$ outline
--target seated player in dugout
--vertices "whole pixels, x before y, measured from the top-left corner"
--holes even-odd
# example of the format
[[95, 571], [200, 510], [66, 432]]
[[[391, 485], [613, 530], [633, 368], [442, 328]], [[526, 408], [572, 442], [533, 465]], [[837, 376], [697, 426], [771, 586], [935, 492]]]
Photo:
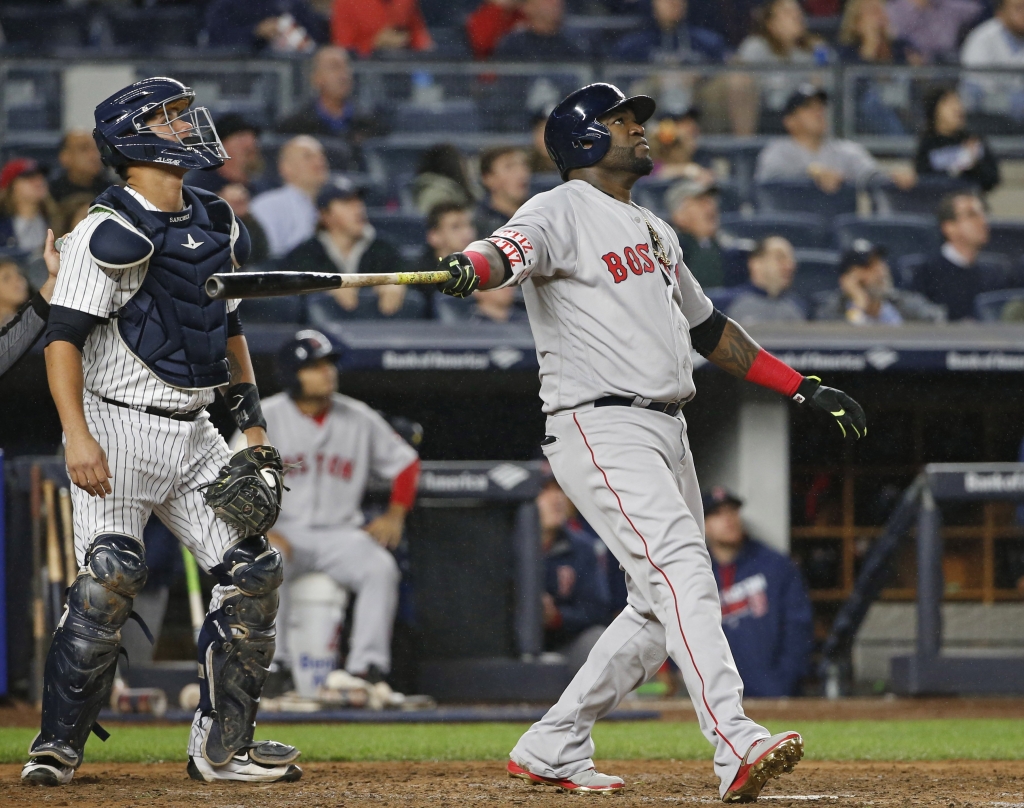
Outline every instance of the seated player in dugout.
[[813, 638], [813, 620], [811, 604], [799, 570], [790, 558], [748, 535], [741, 516], [742, 500], [723, 487], [715, 487], [702, 493], [706, 538], [722, 606], [723, 628], [744, 686], [744, 696], [774, 698], [800, 695], [801, 680], [806, 675]]
[[598, 82], [571, 93], [553, 109], [545, 128], [545, 143], [564, 183], [525, 202], [502, 229], [441, 261], [452, 277], [438, 288], [458, 298], [485, 289], [521, 283], [540, 365], [540, 394], [547, 419], [542, 449], [562, 489], [626, 571], [629, 603], [610, 624], [558, 702], [519, 739], [506, 766], [510, 776], [568, 791], [615, 792], [625, 786], [622, 778], [595, 770], [592, 725], [659, 669], [669, 655], [680, 669], [707, 742], [715, 749], [714, 765], [724, 803], [753, 802], [767, 781], [792, 770], [804, 754], [799, 732], [771, 733], [745, 715], [742, 704], [743, 685], [721, 626], [721, 605], [704, 534], [702, 504], [682, 410], [696, 393], [691, 349], [734, 376], [771, 389], [831, 420], [850, 442], [866, 434], [866, 416], [856, 400], [813, 377], [805, 377], [760, 347], [738, 324], [716, 310], [690, 272], [671, 226], [631, 200], [632, 185], [655, 168], [643, 125], [655, 112], [655, 101], [645, 95], [628, 98], [615, 86]]
[[[157, 77], [135, 82], [97, 105], [94, 134], [104, 164], [116, 170], [127, 187], [112, 186], [98, 196], [85, 219], [65, 238], [47, 324], [45, 358], [50, 389], [61, 420], [73, 507], [79, 575], [68, 591], [66, 609], [52, 639], [43, 675], [41, 731], [32, 742], [22, 780], [41, 785], [67, 785], [82, 762], [88, 734], [107, 735], [95, 720], [110, 696], [123, 628], [148, 577], [142, 531], [154, 513], [217, 580], [198, 643], [200, 698], [188, 740], [188, 775], [202, 781], [278, 782], [299, 780], [298, 749], [270, 741], [254, 742], [255, 716], [274, 651], [281, 559], [265, 538], [279, 511], [282, 466], [276, 450], [267, 444], [266, 427], [236, 301], [214, 301], [204, 293], [204, 284], [213, 273], [234, 271], [248, 260], [249, 236], [226, 203], [212, 193], [182, 186], [188, 169], [216, 169], [227, 158], [206, 108], [193, 106], [194, 91], [172, 78]], [[220, 389], [248, 446], [233, 456], [206, 412]]]
[[[286, 478], [289, 488], [278, 523], [268, 536], [284, 557], [285, 585], [282, 589], [277, 661], [287, 667], [290, 663], [286, 627], [289, 596], [287, 583], [310, 572], [323, 572], [355, 597], [349, 651], [344, 667], [351, 680], [333, 674], [332, 681], [341, 688], [375, 688], [384, 705], [402, 700], [400, 694], [392, 694], [386, 682], [391, 663], [391, 637], [399, 596], [400, 571], [391, 552], [402, 540], [406, 515], [414, 504], [420, 468], [418, 454], [377, 412], [362, 402], [338, 393], [338, 354], [324, 334], [310, 329], [301, 330], [279, 350], [277, 370], [284, 391], [265, 400], [268, 429], [289, 471]], [[386, 512], [365, 526], [361, 505], [371, 473], [392, 481], [390, 504]]]
[[542, 595], [544, 630], [544, 650], [563, 654], [573, 674], [580, 669], [607, 625], [610, 601], [607, 576], [598, 554], [598, 542], [569, 522], [575, 511], [546, 463], [541, 492], [536, 497], [544, 562], [544, 591]]

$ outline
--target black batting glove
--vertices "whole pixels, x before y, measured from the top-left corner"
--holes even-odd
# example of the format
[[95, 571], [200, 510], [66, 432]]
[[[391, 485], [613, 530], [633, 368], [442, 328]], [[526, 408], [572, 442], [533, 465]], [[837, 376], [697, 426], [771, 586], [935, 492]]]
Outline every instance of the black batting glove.
[[476, 273], [471, 261], [465, 253], [455, 252], [440, 260], [440, 268], [449, 271], [452, 276], [448, 281], [436, 284], [438, 290], [447, 295], [458, 298], [464, 298], [472, 294], [479, 287], [480, 280]]
[[841, 390], [821, 385], [820, 378], [813, 376], [808, 376], [803, 379], [793, 399], [799, 403], [804, 403], [811, 407], [827, 413], [835, 418], [846, 440], [852, 442], [863, 437], [867, 434], [866, 416], [861, 406], [852, 398]]

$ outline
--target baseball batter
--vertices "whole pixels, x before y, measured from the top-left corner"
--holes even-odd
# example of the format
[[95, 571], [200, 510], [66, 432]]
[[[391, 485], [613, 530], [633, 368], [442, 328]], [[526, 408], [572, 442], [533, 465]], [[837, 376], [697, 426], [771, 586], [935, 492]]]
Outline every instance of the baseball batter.
[[509, 775], [571, 791], [616, 791], [624, 786], [623, 779], [595, 771], [591, 727], [672, 656], [681, 670], [704, 735], [715, 748], [714, 764], [724, 802], [754, 802], [766, 781], [792, 769], [802, 755], [803, 741], [795, 731], [772, 735], [742, 712], [742, 684], [721, 626], [721, 608], [705, 540], [700, 492], [689, 448], [683, 407], [695, 394], [690, 346], [724, 370], [830, 414], [850, 440], [866, 433], [864, 412], [850, 397], [798, 373], [759, 347], [741, 328], [714, 308], [686, 267], [676, 236], [668, 225], [631, 201], [630, 187], [654, 168], [642, 124], [654, 113], [655, 101], [645, 96], [626, 98], [615, 86], [595, 83], [570, 95], [552, 111], [545, 128], [545, 143], [565, 183], [526, 202], [503, 229], [442, 261], [454, 276], [440, 290], [455, 296], [509, 284], [522, 284], [539, 360], [543, 408], [548, 416], [543, 448], [558, 482], [626, 570], [629, 604], [606, 631], [557, 704], [522, 737], [510, 754]]
[[[371, 686], [380, 686], [391, 669], [390, 649], [393, 624], [398, 602], [400, 571], [390, 551], [401, 541], [406, 514], [414, 504], [420, 465], [416, 451], [370, 406], [338, 393], [337, 354], [326, 336], [316, 330], [302, 330], [280, 348], [277, 371], [285, 391], [263, 402], [269, 433], [287, 468], [288, 497], [269, 539], [284, 552], [286, 583], [312, 571], [324, 572], [356, 597], [346, 671]], [[361, 504], [370, 474], [393, 481], [390, 505], [386, 512], [365, 527]], [[280, 627], [286, 626], [287, 585], [281, 591]], [[288, 660], [287, 635], [279, 634], [278, 659]]]
[[[68, 784], [81, 763], [89, 731], [105, 736], [95, 719], [110, 695], [123, 627], [147, 578], [142, 531], [153, 512], [218, 580], [198, 643], [201, 696], [188, 747], [188, 772], [193, 779], [267, 782], [299, 779], [298, 750], [280, 743], [253, 741], [255, 712], [274, 651], [274, 622], [282, 563], [264, 535], [279, 511], [281, 463], [267, 439], [252, 368], [236, 305], [208, 299], [203, 287], [209, 275], [239, 267], [249, 255], [249, 236], [228, 205], [213, 194], [181, 186], [186, 170], [218, 168], [227, 157], [205, 108], [193, 106], [194, 92], [171, 78], [150, 78], [131, 85], [97, 106], [95, 137], [105, 164], [116, 168], [128, 185], [109, 189], [96, 198], [88, 216], [65, 240], [46, 333], [46, 361], [50, 388], [62, 422], [67, 467], [71, 481], [79, 575], [68, 591], [67, 606], [52, 641], [45, 668], [41, 731], [32, 744], [22, 779], [47, 786]], [[250, 448], [232, 456], [204, 409], [221, 387]]]

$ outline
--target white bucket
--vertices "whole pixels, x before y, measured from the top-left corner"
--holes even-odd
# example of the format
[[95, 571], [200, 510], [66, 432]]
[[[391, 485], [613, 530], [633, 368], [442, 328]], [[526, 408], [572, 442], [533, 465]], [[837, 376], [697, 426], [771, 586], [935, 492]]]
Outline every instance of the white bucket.
[[288, 614], [288, 650], [294, 683], [299, 697], [314, 698], [330, 672], [337, 667], [338, 645], [348, 594], [324, 573], [311, 573], [289, 582], [290, 594]]

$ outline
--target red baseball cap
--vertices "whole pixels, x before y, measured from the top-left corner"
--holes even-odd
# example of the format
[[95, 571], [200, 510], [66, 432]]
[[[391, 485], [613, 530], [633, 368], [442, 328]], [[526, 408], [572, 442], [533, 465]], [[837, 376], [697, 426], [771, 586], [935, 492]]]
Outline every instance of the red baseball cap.
[[36, 160], [29, 158], [15, 158], [8, 161], [0, 172], [0, 190], [6, 189], [16, 178], [27, 175], [41, 174], [42, 170], [39, 164]]

